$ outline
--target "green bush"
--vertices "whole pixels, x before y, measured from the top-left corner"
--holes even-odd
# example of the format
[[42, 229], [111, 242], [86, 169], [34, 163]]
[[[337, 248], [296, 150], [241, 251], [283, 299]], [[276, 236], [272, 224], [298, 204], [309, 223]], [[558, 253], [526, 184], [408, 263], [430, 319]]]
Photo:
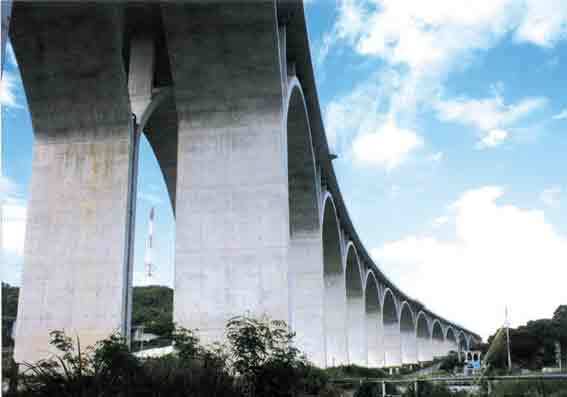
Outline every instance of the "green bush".
[[[378, 383], [365, 382], [361, 384], [359, 388], [356, 390], [353, 397], [374, 397], [382, 395], [382, 385]], [[386, 383], [386, 393], [392, 395], [398, 395], [399, 391], [395, 385], [390, 383]]]
[[329, 377], [333, 379], [350, 378], [384, 378], [389, 375], [383, 370], [378, 368], [373, 368], [363, 367], [352, 364], [351, 365], [347, 365], [335, 367], [330, 367], [325, 370]]
[[51, 332], [51, 345], [59, 351], [58, 355], [34, 364], [24, 363], [18, 392], [11, 396], [43, 396], [98, 397], [147, 396], [236, 397], [246, 395], [249, 391], [256, 397], [293, 397], [303, 394], [317, 395], [327, 397], [340, 397], [339, 390], [332, 385], [326, 372], [310, 364], [293, 343], [294, 334], [290, 332], [284, 322], [246, 317], [235, 317], [228, 322], [226, 331], [227, 345], [214, 344], [207, 347], [202, 346], [196, 333], [190, 330], [179, 328], [172, 333], [174, 352], [166, 356], [141, 360], [129, 351], [124, 339], [117, 333], [91, 347], [83, 348], [79, 339], [73, 340], [60, 331]]
[[493, 382], [492, 387], [492, 396], [497, 397], [567, 397], [567, 380], [546, 381], [542, 380], [519, 380], [517, 381], [503, 381]]
[[[467, 397], [468, 395], [466, 391], [453, 392], [444, 384], [439, 384], [428, 382], [420, 381], [418, 387], [419, 397]], [[403, 397], [416, 397], [415, 389], [415, 385], [412, 383], [408, 385], [408, 386], [403, 395]]]

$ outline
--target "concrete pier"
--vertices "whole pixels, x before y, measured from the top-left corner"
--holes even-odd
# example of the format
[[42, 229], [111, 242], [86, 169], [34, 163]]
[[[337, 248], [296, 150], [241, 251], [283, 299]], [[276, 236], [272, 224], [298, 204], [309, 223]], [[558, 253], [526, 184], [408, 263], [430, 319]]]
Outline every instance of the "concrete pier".
[[280, 68], [275, 4], [268, 2], [236, 4], [221, 2], [204, 5], [196, 3], [165, 3], [161, 4], [171, 67], [178, 118], [178, 159], [176, 197], [176, 255], [174, 306], [174, 321], [181, 326], [198, 329], [204, 343], [222, 339], [227, 318], [240, 314], [267, 315], [274, 319], [288, 320], [288, 264], [287, 260], [289, 232], [287, 177], [284, 141], [285, 130], [282, 124], [283, 96]]
[[35, 133], [31, 195], [28, 207], [23, 276], [20, 295], [16, 336], [15, 357], [16, 361], [32, 361], [45, 357], [49, 344], [49, 331], [64, 330], [70, 335], [78, 335], [84, 347], [106, 337], [114, 331], [127, 332], [129, 257], [128, 237], [130, 185], [133, 154], [131, 120], [126, 77], [122, 55], [122, 29], [121, 8], [110, 4], [90, 4], [77, 7], [75, 3], [52, 4], [43, 2], [17, 2], [12, 11], [11, 38], [21, 71]]

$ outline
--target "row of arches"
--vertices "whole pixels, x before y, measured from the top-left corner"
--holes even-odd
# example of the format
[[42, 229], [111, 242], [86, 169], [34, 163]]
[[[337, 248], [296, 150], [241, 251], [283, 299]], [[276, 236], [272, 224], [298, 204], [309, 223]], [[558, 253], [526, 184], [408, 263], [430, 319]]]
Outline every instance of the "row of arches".
[[289, 78], [286, 118], [287, 130], [287, 156], [290, 232], [290, 281], [292, 286], [290, 293], [291, 325], [297, 333], [300, 344], [310, 355], [313, 360], [327, 366], [335, 366], [350, 363], [374, 367], [391, 366], [429, 361], [450, 351], [466, 350], [470, 340], [464, 333], [433, 319], [423, 311], [416, 314], [408, 301], [400, 302], [393, 291], [380, 284], [371, 266], [367, 266], [361, 262], [355, 244], [344, 236], [332, 194], [324, 191], [321, 180], [325, 178], [325, 170], [319, 164], [321, 160], [316, 160], [307, 107], [301, 85], [294, 75]]

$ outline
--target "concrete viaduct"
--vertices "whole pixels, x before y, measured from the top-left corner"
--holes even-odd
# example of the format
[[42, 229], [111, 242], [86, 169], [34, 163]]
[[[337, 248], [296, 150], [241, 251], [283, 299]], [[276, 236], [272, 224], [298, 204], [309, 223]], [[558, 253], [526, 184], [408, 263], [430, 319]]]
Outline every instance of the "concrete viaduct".
[[27, 223], [24, 266], [16, 335], [16, 360], [29, 362], [47, 355], [48, 331], [60, 328], [80, 336], [83, 346], [105, 337], [115, 329], [128, 334], [131, 308], [132, 248], [139, 134], [144, 133], [152, 146], [164, 176], [176, 218], [174, 320], [180, 326], [197, 329], [205, 342], [221, 339], [227, 318], [246, 313], [284, 319], [297, 334], [297, 343], [314, 363], [324, 367], [348, 363], [371, 366], [394, 366], [431, 360], [452, 350], [464, 350], [481, 337], [433, 313], [397, 288], [379, 269], [361, 243], [349, 217], [338, 186], [326, 138], [315, 85], [303, 7], [301, 1], [200, 1], [116, 3], [22, 1], [11, 4], [10, 36], [23, 79], [34, 129], [33, 171]]

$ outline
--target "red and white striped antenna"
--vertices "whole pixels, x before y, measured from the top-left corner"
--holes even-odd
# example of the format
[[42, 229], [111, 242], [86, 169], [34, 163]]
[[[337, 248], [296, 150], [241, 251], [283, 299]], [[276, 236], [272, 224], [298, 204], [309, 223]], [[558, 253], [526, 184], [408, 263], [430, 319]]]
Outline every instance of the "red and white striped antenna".
[[148, 234], [148, 239], [146, 244], [145, 261], [144, 259], [145, 265], [146, 275], [149, 279], [153, 277], [153, 259], [152, 255], [153, 247], [153, 225], [155, 213], [154, 207], [152, 207], [150, 211], [149, 219]]

